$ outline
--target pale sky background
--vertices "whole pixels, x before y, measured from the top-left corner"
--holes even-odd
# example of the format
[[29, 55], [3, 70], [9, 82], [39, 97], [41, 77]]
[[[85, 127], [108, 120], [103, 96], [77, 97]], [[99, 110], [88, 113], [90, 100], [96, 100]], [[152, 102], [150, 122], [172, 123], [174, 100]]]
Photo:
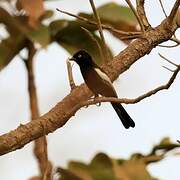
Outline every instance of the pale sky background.
[[[168, 136], [175, 142], [180, 139], [179, 112], [179, 102], [180, 96], [178, 87], [180, 81], [179, 76], [168, 91], [162, 91], [152, 97], [148, 98], [137, 104], [125, 106], [127, 110], [136, 123], [136, 128], [128, 130], [124, 129], [116, 114], [108, 103], [101, 104], [101, 107], [92, 106], [88, 108], [83, 108], [77, 112], [75, 116], [70, 119], [66, 125], [48, 136], [48, 142], [49, 156], [54, 165], [66, 167], [68, 160], [79, 160], [88, 163], [97, 152], [103, 152], [114, 158], [127, 158], [134, 152], [148, 153], [151, 149], [153, 145], [157, 144], [163, 137]], [[63, 99], [70, 91], [67, 77], [66, 60], [69, 55], [64, 49], [54, 43], [44, 50], [40, 51], [36, 56], [35, 67], [35, 72], [41, 115], [50, 110], [54, 105]], [[27, 123], [29, 118], [26, 73], [24, 65], [17, 56], [5, 69], [0, 72], [0, 112], [1, 118], [0, 135], [14, 129], [21, 123]], [[158, 47], [152, 51], [150, 55], [145, 56], [119, 77], [114, 83], [114, 85], [120, 97], [124, 97], [133, 98], [166, 82], [172, 74], [161, 66], [165, 65], [169, 67], [169, 64], [160, 58], [157, 53], [160, 52], [177, 63], [180, 63], [178, 48], [168, 49]], [[37, 174], [37, 165], [32, 152], [33, 142], [21, 149], [0, 157], [0, 180], [12, 180], [16, 177], [19, 180], [25, 180]], [[164, 160], [148, 167], [151, 174], [163, 180], [180, 180], [179, 170], [180, 164], [180, 157], [170, 155]], [[52, 9], [59, 8], [71, 12], [76, 13], [80, 11], [87, 12], [92, 12], [88, 1], [82, 0], [59, 0], [46, 3], [46, 7]], [[146, 1], [146, 10], [150, 23], [154, 26], [158, 25], [164, 17], [160, 8], [158, 0]], [[125, 45], [107, 33], [105, 38], [115, 55], [125, 48]], [[74, 65], [73, 70], [77, 85], [83, 82], [78, 66]], [[165, 8], [168, 13], [175, 1], [164, 0]], [[95, 0], [97, 6], [111, 1], [103, 0]], [[54, 18], [71, 18], [57, 12]], [[124, 2], [119, 0], [112, 1], [119, 3]]]

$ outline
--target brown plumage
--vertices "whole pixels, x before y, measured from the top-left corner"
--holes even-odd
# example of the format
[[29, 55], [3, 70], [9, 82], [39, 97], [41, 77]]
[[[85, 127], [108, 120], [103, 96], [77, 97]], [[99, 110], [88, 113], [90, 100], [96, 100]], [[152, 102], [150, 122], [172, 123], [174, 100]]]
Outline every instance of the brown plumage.
[[[81, 72], [85, 82], [88, 87], [96, 96], [101, 95], [107, 97], [118, 97], [116, 92], [111, 82], [111, 81], [105, 72], [99, 67], [94, 63], [90, 55], [85, 51], [81, 50], [74, 54], [72, 58], [69, 60], [72, 60], [76, 62], [80, 67]], [[134, 122], [128, 114], [120, 103], [111, 103], [113, 107], [123, 124], [125, 128], [134, 127], [135, 127], [135, 123]]]

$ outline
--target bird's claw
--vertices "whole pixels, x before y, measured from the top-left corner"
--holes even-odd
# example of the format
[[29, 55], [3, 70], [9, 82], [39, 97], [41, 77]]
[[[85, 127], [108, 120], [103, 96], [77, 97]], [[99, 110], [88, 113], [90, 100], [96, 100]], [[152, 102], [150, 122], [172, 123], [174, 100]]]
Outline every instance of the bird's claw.
[[[98, 99], [99, 95], [95, 95], [93, 98], [93, 101], [97, 100], [96, 99], [97, 97]], [[98, 107], [101, 106], [101, 102], [94, 104]]]
[[100, 107], [101, 106], [101, 102], [95, 104], [97, 105], [95, 106]]

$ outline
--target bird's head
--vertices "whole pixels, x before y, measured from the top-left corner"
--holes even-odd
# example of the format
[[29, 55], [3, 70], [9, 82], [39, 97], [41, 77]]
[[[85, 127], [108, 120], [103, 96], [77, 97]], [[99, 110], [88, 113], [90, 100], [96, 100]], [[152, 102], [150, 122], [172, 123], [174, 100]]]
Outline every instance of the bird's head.
[[85, 51], [83, 50], [81, 50], [77, 52], [72, 56], [73, 57], [68, 60], [73, 61], [75, 61], [78, 65], [82, 66], [80, 65], [91, 65], [92, 63], [92, 59], [90, 55], [91, 54], [89, 54]]

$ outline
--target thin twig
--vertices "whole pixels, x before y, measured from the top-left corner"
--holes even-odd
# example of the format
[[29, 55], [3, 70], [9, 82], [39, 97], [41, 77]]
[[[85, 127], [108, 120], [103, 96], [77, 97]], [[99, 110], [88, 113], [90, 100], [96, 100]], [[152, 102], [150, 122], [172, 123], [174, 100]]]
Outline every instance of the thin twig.
[[76, 86], [73, 78], [72, 70], [72, 66], [70, 62], [69, 63], [69, 59], [67, 59], [66, 63], [67, 65], [68, 75], [69, 83], [71, 88], [71, 92]]
[[176, 45], [158, 45], [159, 47], [168, 48], [173, 48], [179, 46], [179, 44], [174, 44]]
[[142, 34], [138, 34], [134, 35], [130, 35], [122, 36], [118, 36], [119, 39], [124, 40], [130, 40], [138, 38], [143, 38]]
[[159, 47], [172, 48], [176, 47], [180, 45], [180, 40], [175, 37], [175, 34], [174, 37], [173, 37], [169, 40], [172, 41], [176, 43], [177, 44], [171, 45], [158, 45]]
[[[28, 53], [28, 58], [25, 62], [27, 68], [28, 78], [28, 88], [30, 104], [31, 118], [33, 120], [39, 117], [38, 99], [37, 96], [35, 82], [34, 78], [33, 61], [34, 55], [36, 54], [36, 50], [31, 42], [29, 42], [28, 47], [29, 52]], [[48, 168], [51, 167], [51, 163], [48, 160], [47, 148], [47, 144], [46, 137], [44, 136], [40, 138], [36, 140], [35, 139], [34, 153], [38, 161], [39, 168], [41, 173], [40, 177], [43, 179], [46, 178], [44, 179], [50, 180], [51, 178], [52, 168]], [[48, 172], [47, 173], [47, 168], [50, 171]], [[49, 177], [46, 176], [48, 173]]]
[[170, 22], [174, 22], [173, 21], [176, 16], [177, 11], [178, 13], [178, 9], [180, 5], [180, 0], [176, 0], [176, 1], [171, 11], [169, 16], [168, 17]]
[[[170, 40], [177, 43], [179, 45], [180, 44], [180, 40], [175, 37], [172, 37]], [[174, 36], [175, 36], [175, 35], [174, 34]]]
[[99, 32], [102, 42], [103, 46], [103, 50], [105, 53], [104, 52], [105, 56], [105, 62], [109, 61], [110, 59], [109, 53], [105, 40], [102, 27], [101, 21], [97, 11], [93, 0], [89, 0], [90, 3], [93, 11], [93, 13], [96, 19]]
[[142, 21], [135, 9], [130, 0], [125, 0], [127, 4], [128, 4], [135, 16], [140, 26], [142, 31], [144, 31], [144, 26]]
[[167, 16], [167, 15], [164, 8], [162, 1], [163, 0], [159, 0], [160, 5], [165, 16], [166, 18]]
[[91, 39], [97, 46], [100, 54], [101, 59], [103, 59], [103, 54], [102, 49], [98, 41], [89, 30], [83, 27], [81, 27], [87, 34]]
[[[124, 37], [126, 36], [128, 37], [135, 36], [135, 38], [137, 38], [141, 36], [142, 34], [143, 33], [136, 31], [138, 32], [127, 32], [116, 29], [111, 26], [103, 24], [102, 23], [102, 28], [110, 31], [114, 33], [120, 34], [119, 35]], [[81, 16], [75, 15], [71, 13], [61, 10], [57, 8], [56, 10], [62, 13], [76, 18], [89, 24], [97, 26], [97, 22], [94, 21]]]
[[159, 56], [169, 63], [177, 67], [178, 69], [179, 65], [173, 62], [164, 56], [162, 54], [158, 53]]
[[167, 83], [156, 88], [138, 97], [134, 99], [121, 98], [121, 99], [116, 98], [112, 97], [98, 97], [93, 100], [89, 101], [86, 101], [82, 102], [81, 106], [86, 106], [95, 104], [103, 102], [112, 102], [128, 104], [134, 104], [139, 102], [146, 98], [151, 96], [162, 90], [167, 89], [172, 85], [180, 70], [180, 64], [175, 71], [173, 73], [173, 75], [172, 75]]
[[150, 25], [146, 16], [145, 10], [144, 7], [145, 0], [136, 0], [137, 11], [138, 15], [140, 18], [144, 28], [144, 30], [146, 30], [152, 26]]
[[171, 69], [165, 66], [162, 66], [163, 68], [173, 73], [174, 73], [174, 70]]

